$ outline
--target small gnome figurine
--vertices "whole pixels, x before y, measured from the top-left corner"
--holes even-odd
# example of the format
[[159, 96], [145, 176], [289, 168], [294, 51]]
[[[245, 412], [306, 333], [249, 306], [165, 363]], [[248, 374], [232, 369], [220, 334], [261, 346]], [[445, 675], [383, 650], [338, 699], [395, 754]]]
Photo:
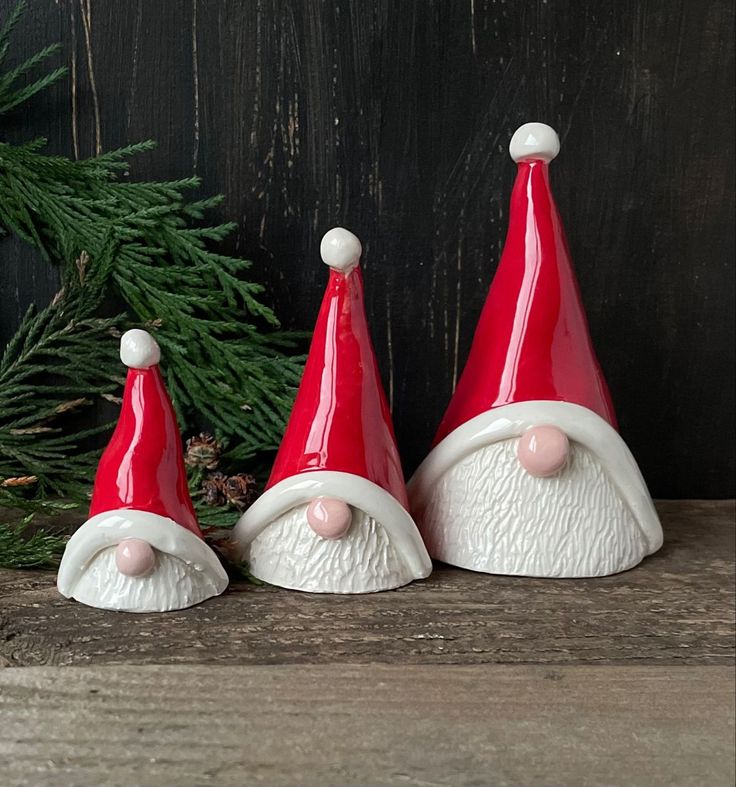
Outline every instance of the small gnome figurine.
[[223, 592], [229, 580], [217, 557], [203, 539], [189, 495], [180, 438], [174, 412], [159, 369], [160, 352], [158, 344], [148, 332], [134, 328], [121, 337], [120, 359], [129, 369], [118, 423], [98, 466], [88, 520], [73, 535], [66, 546], [56, 583], [61, 594], [93, 607], [134, 612], [168, 611], [186, 608]]
[[272, 584], [304, 591], [338, 593], [366, 593], [394, 588], [429, 575], [432, 564], [408, 509], [408, 500], [388, 406], [384, 394], [366, 320], [360, 259], [361, 243], [346, 229], [336, 228], [326, 233], [321, 244], [321, 257], [330, 268], [329, 280], [317, 321], [301, 384], [266, 490], [240, 518], [233, 535], [254, 576]]
[[479, 321], [465, 369], [437, 433], [432, 450], [409, 483], [410, 505], [432, 557], [454, 565], [488, 573], [550, 577], [584, 577], [609, 575], [632, 567], [662, 545], [662, 529], [637, 463], [619, 435], [608, 389], [595, 355], [560, 218], [549, 187], [548, 164], [560, 152], [556, 131], [541, 123], [527, 123], [514, 133], [509, 150], [519, 168], [511, 199], [508, 233], [502, 257]]

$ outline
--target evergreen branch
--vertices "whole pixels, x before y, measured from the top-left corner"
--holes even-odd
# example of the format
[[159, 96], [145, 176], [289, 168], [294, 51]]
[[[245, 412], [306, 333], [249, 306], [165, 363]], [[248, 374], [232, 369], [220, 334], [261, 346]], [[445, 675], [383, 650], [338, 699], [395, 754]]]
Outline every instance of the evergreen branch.
[[[0, 361], [0, 505], [35, 505], [50, 492], [81, 500], [87, 495], [99, 449], [90, 439], [110, 426], [88, 429], [75, 413], [117, 398], [124, 373], [119, 364], [116, 338], [124, 328], [143, 323], [155, 332], [164, 352], [163, 370], [182, 426], [191, 431], [206, 422], [240, 462], [277, 445], [300, 376], [302, 359], [290, 356], [302, 336], [280, 331], [275, 313], [259, 299], [264, 287], [246, 278], [252, 263], [213, 250], [235, 229], [232, 223], [207, 224], [206, 213], [221, 203], [222, 196], [192, 198], [201, 181], [196, 176], [168, 182], [130, 182], [129, 159], [156, 146], [149, 140], [81, 161], [43, 153], [44, 139], [20, 145], [0, 144], [0, 231], [16, 233], [62, 270], [63, 289], [45, 309], [28, 311]], [[60, 68], [22, 87], [19, 81], [59, 49], [51, 45], [0, 76], [0, 113], [20, 104], [64, 74]], [[0, 63], [26, 3], [18, 3], [0, 32]], [[122, 314], [107, 317], [110, 302], [119, 304]], [[30, 478], [32, 483], [4, 488], [5, 482]]]
[[[67, 72], [66, 67], [60, 67], [32, 82], [21, 87], [16, 86], [18, 80], [60, 50], [60, 44], [54, 43], [44, 48], [0, 76], [0, 115], [4, 114], [23, 103], [63, 77]], [[0, 65], [4, 62], [8, 49], [12, 32], [17, 25], [25, 8], [25, 2], [19, 2], [9, 16], [0, 33]]]
[[42, 529], [37, 530], [28, 536], [27, 531], [32, 515], [15, 524], [0, 523], [0, 568], [53, 568], [58, 565], [66, 543], [65, 537], [51, 534]]
[[66, 67], [61, 67], [56, 69], [47, 75], [33, 82], [14, 92], [12, 92], [3, 86], [0, 86], [0, 115], [4, 114], [23, 103], [33, 96], [52, 84], [57, 81], [67, 73]]
[[34, 68], [46, 59], [60, 50], [60, 44], [56, 43], [46, 47], [33, 55], [14, 68], [6, 72], [0, 79], [0, 91], [8, 91], [11, 85], [20, 77], [24, 75]]
[[76, 508], [77, 504], [69, 501], [19, 500], [8, 494], [8, 490], [0, 486], [0, 507], [11, 509], [11, 516], [0, 523], [0, 568], [55, 568], [58, 564], [67, 540], [66, 536], [50, 533], [44, 528], [31, 528], [34, 518], [40, 514], [46, 519]]
[[[31, 513], [53, 502], [44, 499], [50, 492], [80, 501], [86, 499], [100, 449], [90, 438], [109, 429], [109, 424], [92, 428], [76, 415], [104, 400], [115, 401], [124, 375], [117, 356], [117, 338], [122, 330], [142, 323], [155, 332], [163, 351], [163, 370], [182, 427], [189, 431], [208, 424], [239, 463], [277, 445], [301, 373], [301, 359], [290, 355], [303, 336], [281, 331], [275, 313], [260, 300], [264, 287], [246, 278], [252, 263], [213, 250], [234, 228], [234, 223], [206, 223], [206, 213], [220, 204], [222, 197], [192, 198], [201, 181], [196, 176], [168, 182], [130, 182], [130, 158], [154, 148], [153, 141], [141, 142], [82, 161], [43, 153], [44, 139], [20, 145], [0, 144], [0, 231], [15, 233], [61, 269], [63, 289], [44, 310], [29, 310], [0, 358], [0, 507], [15, 506]], [[20, 80], [59, 49], [51, 45], [0, 76], [0, 113], [16, 107], [62, 76], [62, 67], [23, 86]], [[26, 3], [19, 2], [0, 31], [0, 65]], [[228, 518], [221, 512], [209, 511], [203, 519], [220, 522]]]
[[[121, 182], [108, 164], [125, 160], [116, 154], [86, 162], [75, 162], [24, 148], [20, 153], [0, 143], [0, 220], [5, 226], [40, 245], [52, 259], [67, 258], [84, 250], [101, 255], [114, 243], [115, 253], [105, 285], [120, 297], [136, 320], [155, 323], [164, 354], [164, 371], [181, 421], [191, 424], [202, 414], [216, 431], [239, 441], [244, 457], [276, 446], [300, 373], [300, 361], [283, 353], [294, 345], [293, 339], [258, 331], [251, 318], [276, 328], [278, 322], [272, 311], [257, 299], [263, 288], [243, 278], [248, 262], [210, 251], [207, 243], [222, 241], [233, 225], [191, 227], [184, 194], [199, 183], [195, 178], [154, 184]], [[217, 391], [217, 403], [213, 403], [212, 391]]]
[[2, 66], [8, 50], [12, 34], [20, 20], [26, 8], [26, 4], [25, 0], [19, 0], [11, 12], [0, 30], [0, 66]]

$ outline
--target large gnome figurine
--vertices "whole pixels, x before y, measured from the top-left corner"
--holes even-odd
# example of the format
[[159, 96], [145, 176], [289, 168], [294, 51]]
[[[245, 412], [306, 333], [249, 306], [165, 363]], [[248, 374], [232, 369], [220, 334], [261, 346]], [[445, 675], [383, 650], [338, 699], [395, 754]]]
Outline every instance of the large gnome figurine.
[[151, 334], [134, 328], [122, 336], [120, 354], [122, 362], [129, 367], [118, 424], [98, 466], [88, 520], [70, 537], [58, 573], [58, 589], [63, 595], [94, 607], [135, 612], [165, 611], [186, 608], [223, 592], [228, 583], [227, 575], [214, 553], [203, 539], [189, 495], [179, 433], [174, 412], [159, 369], [160, 349]]
[[541, 123], [530, 123], [520, 127], [511, 140], [510, 153], [519, 168], [511, 199], [508, 235], [502, 257], [480, 318], [467, 363], [434, 441], [434, 447], [409, 483], [410, 506], [432, 556], [448, 563], [481, 572], [546, 577], [581, 577], [606, 575], [629, 569], [662, 545], [662, 528], [635, 460], [619, 435], [608, 390], [594, 353], [561, 222], [550, 190], [548, 164], [559, 153], [559, 140], [553, 129]]
[[264, 494], [242, 516], [233, 533], [253, 576], [282, 587], [314, 592], [362, 593], [393, 589], [431, 573], [431, 561], [408, 510], [408, 501], [390, 416], [374, 354], [365, 313], [359, 239], [345, 229], [335, 228], [323, 236], [321, 255], [331, 271], [295, 404]]

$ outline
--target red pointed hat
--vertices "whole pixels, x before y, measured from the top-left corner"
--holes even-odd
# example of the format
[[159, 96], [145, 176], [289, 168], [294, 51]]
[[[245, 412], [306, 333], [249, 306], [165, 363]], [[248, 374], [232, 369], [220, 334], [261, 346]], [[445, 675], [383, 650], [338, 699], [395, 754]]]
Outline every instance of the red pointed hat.
[[98, 466], [90, 509], [90, 517], [107, 512], [127, 509], [152, 513], [171, 520], [202, 538], [188, 490], [180, 436], [173, 407], [159, 369], [160, 349], [152, 336], [143, 330], [132, 329], [122, 337], [120, 355], [128, 370], [121, 410], [116, 428]]
[[416, 578], [428, 576], [432, 565], [417, 528], [408, 511], [408, 499], [391, 420], [369, 332], [364, 305], [363, 281], [359, 263], [362, 249], [359, 239], [343, 228], [334, 228], [324, 236], [321, 246], [322, 259], [331, 269], [299, 390], [266, 490], [242, 516], [232, 534], [246, 554], [249, 546], [258, 535], [287, 512], [321, 497], [336, 498], [367, 514], [384, 529]]
[[325, 235], [321, 245], [322, 260], [332, 269], [317, 320], [306, 364], [291, 416], [266, 489], [270, 488], [288, 477], [313, 471], [338, 471], [362, 477], [385, 489], [406, 508], [407, 502], [404, 480], [388, 405], [385, 397], [366, 318], [362, 275], [359, 263], [361, 244], [355, 236], [342, 228], [336, 228]]
[[480, 317], [466, 366], [435, 438], [435, 445], [457, 428], [480, 414], [508, 404], [529, 401], [560, 401], [587, 407], [616, 428], [616, 418], [606, 383], [595, 355], [561, 220], [550, 190], [548, 164], [559, 153], [559, 139], [553, 129], [541, 123], [528, 123], [517, 130], [510, 143], [510, 154], [519, 167], [511, 199], [508, 234], [501, 259]]

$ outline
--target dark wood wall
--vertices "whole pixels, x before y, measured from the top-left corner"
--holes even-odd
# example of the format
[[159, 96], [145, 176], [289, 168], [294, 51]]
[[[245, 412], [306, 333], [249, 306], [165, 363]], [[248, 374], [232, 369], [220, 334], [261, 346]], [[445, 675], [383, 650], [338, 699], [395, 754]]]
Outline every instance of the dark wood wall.
[[[50, 150], [83, 157], [145, 138], [157, 138], [159, 149], [136, 163], [132, 176], [174, 178], [196, 173], [204, 179], [203, 193], [225, 193], [220, 216], [239, 222], [229, 247], [257, 261], [255, 275], [268, 286], [268, 295], [286, 327], [311, 328], [326, 275], [318, 255], [319, 237], [336, 223], [354, 230], [364, 241], [369, 315], [407, 472], [415, 468], [429, 442], [466, 356], [476, 321], [502, 245], [514, 168], [505, 150], [511, 133], [524, 120], [543, 120], [558, 128], [563, 150], [553, 166], [553, 184], [566, 226], [597, 349], [618, 409], [622, 429], [656, 497], [727, 497], [734, 492], [734, 274], [733, 13], [731, 0], [622, 0], [606, 2], [575, 0], [341, 0], [181, 0], [31, 0], [12, 53], [16, 60], [57, 39], [71, 76], [3, 122], [3, 139], [20, 140], [47, 135]], [[11, 238], [0, 243], [0, 343], [7, 341], [28, 301], [45, 302], [56, 289], [55, 274]], [[3, 16], [12, 3], [0, 1]]]

